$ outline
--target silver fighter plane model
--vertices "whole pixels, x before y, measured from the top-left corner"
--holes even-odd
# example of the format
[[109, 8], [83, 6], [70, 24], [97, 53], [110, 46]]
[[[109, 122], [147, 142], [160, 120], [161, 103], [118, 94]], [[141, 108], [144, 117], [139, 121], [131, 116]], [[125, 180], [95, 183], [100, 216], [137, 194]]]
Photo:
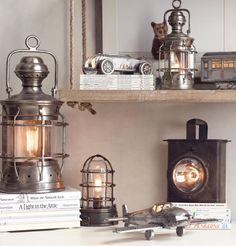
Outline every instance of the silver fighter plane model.
[[163, 204], [157, 204], [150, 208], [130, 213], [129, 213], [126, 205], [122, 206], [123, 217], [109, 219], [109, 221], [124, 221], [124, 227], [115, 228], [114, 232], [121, 233], [133, 232], [140, 231], [144, 231], [146, 240], [151, 240], [154, 236], [154, 229], [162, 228], [171, 229], [175, 228], [177, 236], [182, 236], [184, 228], [190, 224], [195, 223], [202, 223], [215, 222], [219, 220], [215, 219], [195, 219], [184, 209], [178, 207], [174, 207], [171, 203], [167, 203]]

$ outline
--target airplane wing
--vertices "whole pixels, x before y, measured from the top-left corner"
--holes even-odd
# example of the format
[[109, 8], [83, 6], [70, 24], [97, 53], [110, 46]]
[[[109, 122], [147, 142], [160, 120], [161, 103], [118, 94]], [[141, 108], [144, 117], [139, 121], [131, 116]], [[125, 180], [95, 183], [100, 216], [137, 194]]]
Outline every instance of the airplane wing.
[[206, 219], [202, 219], [198, 218], [200, 219], [192, 219], [190, 222], [190, 224], [199, 224], [204, 223], [217, 222], [221, 222], [221, 220], [213, 218]]
[[155, 225], [146, 225], [142, 226], [140, 225], [138, 226], [133, 226], [123, 227], [115, 228], [114, 232], [119, 233], [126, 233], [130, 232], [145, 231], [150, 230], [163, 228], [163, 227]]

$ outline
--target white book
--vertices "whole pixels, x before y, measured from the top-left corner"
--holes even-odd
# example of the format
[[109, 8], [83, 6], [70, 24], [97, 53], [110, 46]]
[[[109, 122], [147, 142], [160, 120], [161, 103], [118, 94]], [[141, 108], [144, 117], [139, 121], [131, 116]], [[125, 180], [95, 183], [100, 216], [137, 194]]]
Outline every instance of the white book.
[[3, 226], [8, 225], [25, 224], [45, 223], [57, 222], [68, 221], [76, 221], [76, 222], [81, 220], [79, 215], [72, 215], [68, 216], [62, 216], [44, 217], [27, 217], [23, 218], [19, 217], [13, 218], [12, 219], [0, 220], [0, 227]]
[[76, 209], [68, 210], [69, 209], [64, 209], [52, 211], [51, 210], [47, 211], [35, 211], [35, 210], [28, 212], [20, 211], [22, 212], [10, 212], [0, 213], [0, 222], [4, 220], [14, 219], [21, 218], [26, 218], [45, 217], [55, 217], [62, 216], [60, 217], [71, 216], [80, 216], [80, 211], [77, 207]]
[[140, 86], [131, 86], [133, 87], [129, 86], [118, 87], [104, 86], [96, 86], [84, 85], [80, 85], [80, 90], [155, 90], [155, 87], [153, 86], [146, 87]]
[[13, 231], [27, 231], [38, 230], [55, 229], [74, 228], [79, 228], [80, 226], [80, 221], [62, 221], [60, 222], [52, 222], [42, 223], [24, 224], [5, 225], [0, 226], [0, 232]]
[[218, 229], [231, 229], [232, 225], [231, 218], [231, 209], [227, 208], [227, 204], [225, 203], [173, 203], [173, 205], [187, 210], [195, 219], [216, 219], [220, 220], [218, 222], [214, 222], [190, 224], [187, 228], [188, 229], [203, 229], [207, 230]]
[[14, 194], [0, 193], [0, 204], [9, 203], [29, 202], [43, 201], [66, 200], [72, 200], [79, 199], [81, 198], [81, 194], [80, 190], [73, 188], [69, 187], [65, 187], [67, 188], [63, 191], [57, 192], [41, 193], [27, 194], [17, 193], [19, 194]]
[[186, 229], [193, 230], [228, 230], [232, 229], [232, 224], [231, 222], [227, 222], [224, 221], [220, 222], [214, 222], [204, 223], [194, 224], [190, 224], [190, 225], [186, 227]]
[[205, 208], [209, 207], [210, 208], [227, 208], [227, 204], [225, 203], [193, 203], [177, 202], [173, 202], [172, 204], [175, 206], [180, 207], [184, 207], [197, 208], [201, 208], [201, 207]]
[[80, 77], [80, 84], [96, 84], [96, 83], [100, 84], [104, 83], [105, 84], [111, 83], [115, 84], [122, 83], [151, 83], [153, 84], [154, 83], [154, 79], [153, 75], [129, 75], [121, 74], [103, 75], [96, 74], [94, 75], [85, 75], [81, 74]]
[[80, 209], [80, 200], [56, 200], [52, 201], [43, 201], [31, 202], [23, 203], [25, 202], [16, 203], [0, 204], [0, 213], [13, 212], [19, 212], [23, 211], [25, 212], [38, 211], [36, 210], [43, 211], [53, 211], [63, 209], [72, 209], [72, 208], [76, 209]]
[[80, 89], [83, 90], [154, 90], [155, 88], [155, 82], [153, 76], [154, 75], [80, 75]]

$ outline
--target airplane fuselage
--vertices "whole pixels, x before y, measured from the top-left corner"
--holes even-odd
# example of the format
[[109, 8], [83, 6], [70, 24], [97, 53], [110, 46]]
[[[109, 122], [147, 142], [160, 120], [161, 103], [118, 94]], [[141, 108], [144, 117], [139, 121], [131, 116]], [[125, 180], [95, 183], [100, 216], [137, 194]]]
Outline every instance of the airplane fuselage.
[[128, 223], [134, 225], [153, 225], [160, 226], [164, 228], [183, 227], [187, 226], [189, 224], [191, 215], [185, 210], [181, 208], [176, 207], [172, 207], [172, 208], [158, 212], [153, 211], [152, 209], [148, 209], [136, 212], [130, 213], [128, 217]]

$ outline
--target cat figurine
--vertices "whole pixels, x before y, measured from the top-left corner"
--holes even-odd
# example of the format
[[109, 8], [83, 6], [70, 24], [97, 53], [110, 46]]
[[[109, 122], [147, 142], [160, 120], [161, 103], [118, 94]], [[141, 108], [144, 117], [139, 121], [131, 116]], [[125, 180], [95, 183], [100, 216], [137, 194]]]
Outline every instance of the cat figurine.
[[[163, 38], [167, 35], [168, 29], [168, 28], [167, 24], [163, 22], [161, 23], [150, 22], [153, 29], [155, 35], [153, 40], [151, 53], [155, 59], [159, 59], [159, 49], [163, 42]], [[160, 58], [163, 59], [163, 53]]]

